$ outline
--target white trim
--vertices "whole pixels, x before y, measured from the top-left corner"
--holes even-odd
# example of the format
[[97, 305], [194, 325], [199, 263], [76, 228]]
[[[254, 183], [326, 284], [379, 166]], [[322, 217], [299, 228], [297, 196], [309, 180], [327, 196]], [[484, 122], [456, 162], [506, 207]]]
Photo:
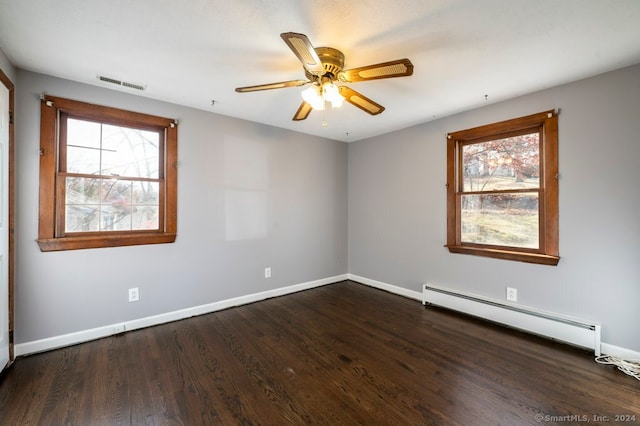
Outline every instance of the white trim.
[[[21, 356], [85, 342], [105, 337], [123, 332], [174, 321], [246, 304], [301, 291], [346, 280], [350, 280], [395, 294], [422, 302], [424, 296], [420, 292], [410, 290], [394, 285], [351, 274], [345, 274], [332, 277], [234, 298], [208, 304], [124, 322], [71, 333], [14, 345], [15, 356]], [[635, 351], [602, 342], [601, 347], [601, 353], [632, 361], [640, 359], [640, 352]]]
[[85, 342], [124, 332], [161, 324], [217, 311], [229, 308], [289, 294], [342, 281], [349, 279], [347, 274], [327, 278], [256, 293], [207, 304], [170, 312], [109, 325], [28, 342], [14, 345], [15, 356], [21, 356]]
[[390, 284], [374, 280], [364, 277], [352, 274], [348, 274], [348, 279], [356, 282], [387, 291], [401, 296], [420, 301], [422, 300], [422, 294], [421, 292], [409, 290], [405, 288]]
[[612, 356], [629, 361], [640, 362], [640, 352], [631, 350], [602, 342], [601, 347], [601, 351], [603, 354]]

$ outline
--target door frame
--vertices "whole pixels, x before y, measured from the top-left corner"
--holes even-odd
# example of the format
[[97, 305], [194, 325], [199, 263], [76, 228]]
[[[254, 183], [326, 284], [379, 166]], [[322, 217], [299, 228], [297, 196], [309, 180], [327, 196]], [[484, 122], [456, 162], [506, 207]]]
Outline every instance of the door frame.
[[15, 216], [15, 130], [14, 84], [7, 75], [0, 68], [0, 82], [9, 90], [9, 112], [10, 116], [9, 123], [9, 143], [8, 176], [8, 227], [8, 298], [9, 304], [8, 308], [9, 318], [9, 365], [13, 362], [14, 358], [14, 289], [15, 265], [14, 242]]

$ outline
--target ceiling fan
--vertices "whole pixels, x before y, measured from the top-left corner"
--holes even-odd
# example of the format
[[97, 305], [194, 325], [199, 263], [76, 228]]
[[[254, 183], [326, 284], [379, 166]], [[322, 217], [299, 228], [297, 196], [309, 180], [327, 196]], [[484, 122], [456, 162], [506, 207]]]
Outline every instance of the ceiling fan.
[[413, 65], [409, 59], [400, 59], [347, 70], [344, 70], [344, 54], [335, 48], [327, 47], [314, 48], [306, 35], [292, 32], [281, 33], [281, 37], [301, 62], [305, 71], [306, 80], [295, 80], [236, 88], [236, 92], [240, 93], [300, 86], [312, 85], [301, 93], [303, 100], [293, 118], [294, 122], [306, 119], [312, 110], [324, 110], [328, 103], [334, 108], [341, 106], [344, 100], [373, 116], [382, 113], [386, 108], [358, 92], [342, 84], [379, 79], [409, 76], [413, 74]]

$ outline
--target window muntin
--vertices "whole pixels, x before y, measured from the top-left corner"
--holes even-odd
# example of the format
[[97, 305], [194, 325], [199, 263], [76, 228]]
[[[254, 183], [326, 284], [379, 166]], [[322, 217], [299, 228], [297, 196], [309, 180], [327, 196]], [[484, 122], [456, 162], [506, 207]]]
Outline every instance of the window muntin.
[[553, 110], [541, 113], [448, 134], [447, 163], [447, 246], [451, 252], [554, 265], [559, 261], [558, 248], [557, 115]]
[[48, 96], [43, 99], [41, 110], [41, 134], [39, 246], [44, 251], [174, 242], [176, 235], [177, 180], [177, 127], [175, 120]]

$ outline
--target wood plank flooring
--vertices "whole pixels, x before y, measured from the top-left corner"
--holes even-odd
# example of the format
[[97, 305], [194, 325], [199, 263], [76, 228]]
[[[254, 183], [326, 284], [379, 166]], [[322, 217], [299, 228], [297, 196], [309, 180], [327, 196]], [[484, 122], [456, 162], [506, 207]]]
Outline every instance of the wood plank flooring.
[[[595, 364], [591, 353], [461, 315], [347, 281], [311, 290], [44, 353], [19, 358], [2, 376], [0, 387], [0, 425], [484, 425], [589, 424], [640, 424], [640, 383], [612, 367]], [[622, 414], [636, 421], [616, 422]]]

